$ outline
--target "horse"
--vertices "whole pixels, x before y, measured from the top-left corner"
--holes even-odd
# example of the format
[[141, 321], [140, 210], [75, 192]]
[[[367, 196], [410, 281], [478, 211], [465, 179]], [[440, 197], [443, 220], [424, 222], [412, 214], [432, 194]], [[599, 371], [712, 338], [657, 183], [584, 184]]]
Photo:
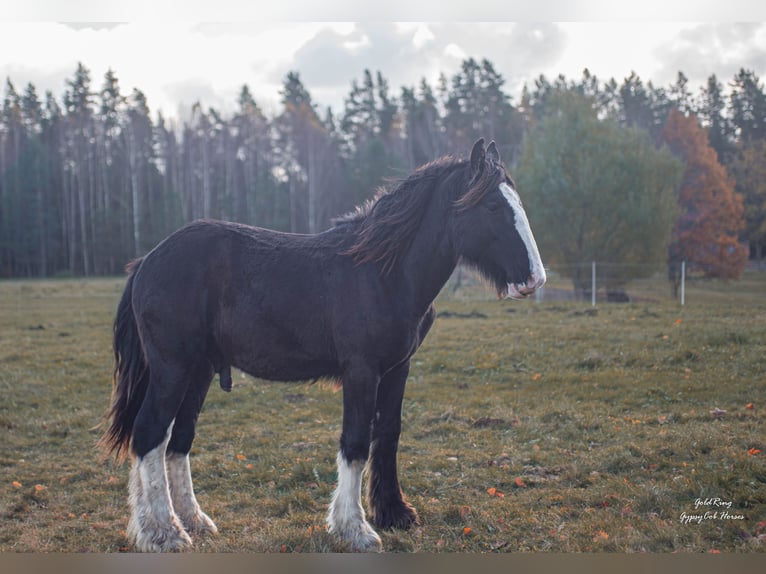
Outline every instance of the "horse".
[[[293, 234], [216, 220], [197, 220], [170, 234], [147, 254], [127, 265], [128, 278], [116, 312], [113, 330], [114, 370], [111, 402], [104, 419], [105, 430], [99, 442], [106, 454], [121, 462], [130, 456], [128, 536], [137, 551], [180, 551], [192, 545], [191, 535], [217, 534], [216, 524], [201, 508], [194, 494], [189, 458], [198, 417], [216, 372], [225, 391], [231, 389], [231, 367], [261, 379], [287, 381], [333, 378], [341, 386], [343, 409], [337, 464], [337, 482], [326, 519], [328, 530], [354, 551], [382, 551], [378, 529], [406, 529], [419, 522], [416, 510], [406, 501], [398, 482], [397, 459], [403, 396], [412, 358], [431, 328], [435, 318], [434, 300], [460, 261], [477, 269], [497, 290], [499, 298], [523, 299], [544, 284], [546, 275], [533, 234], [513, 182], [493, 141], [486, 148], [483, 137], [474, 144], [468, 158], [446, 156], [424, 165], [318, 234]], [[369, 523], [362, 504], [362, 476], [366, 470]]]

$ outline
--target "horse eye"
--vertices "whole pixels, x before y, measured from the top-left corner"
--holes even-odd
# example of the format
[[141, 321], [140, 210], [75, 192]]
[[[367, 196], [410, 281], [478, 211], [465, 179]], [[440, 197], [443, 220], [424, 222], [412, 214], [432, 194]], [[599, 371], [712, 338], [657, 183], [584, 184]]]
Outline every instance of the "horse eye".
[[488, 202], [487, 202], [486, 206], [489, 211], [493, 212], [497, 210], [501, 207], [502, 203], [498, 201], [490, 201]]

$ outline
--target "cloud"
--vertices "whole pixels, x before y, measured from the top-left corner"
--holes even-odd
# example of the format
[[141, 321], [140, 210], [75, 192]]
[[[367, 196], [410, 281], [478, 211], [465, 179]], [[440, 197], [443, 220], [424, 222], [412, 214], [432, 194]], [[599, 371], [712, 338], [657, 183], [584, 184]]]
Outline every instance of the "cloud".
[[66, 79], [73, 77], [76, 66], [48, 70], [16, 64], [0, 65], [0, 80], [2, 80], [2, 93], [5, 93], [6, 80], [10, 80], [17, 93], [21, 94], [29, 83], [34, 85], [39, 99], [44, 101], [46, 92], [49, 91], [53, 94], [55, 99], [61, 102], [61, 96], [66, 87]]
[[713, 73], [726, 85], [742, 67], [761, 73], [766, 69], [766, 23], [704, 23], [681, 31], [678, 35], [655, 48], [654, 54], [661, 64], [654, 77], [655, 83], [675, 83], [678, 71], [682, 71], [692, 83], [704, 83]]
[[121, 22], [62, 22], [62, 24], [76, 31], [83, 30], [111, 30], [127, 23]]
[[[498, 23], [451, 23], [434, 25], [433, 30], [442, 43], [449, 42], [453, 49], [460, 48], [456, 53], [479, 60], [488, 59], [507, 82], [506, 87], [510, 93], [519, 93], [523, 85], [531, 77], [535, 77], [555, 66], [564, 54], [567, 42], [566, 32], [556, 23], [515, 22], [502, 22]], [[457, 72], [460, 61], [455, 62], [455, 58], [441, 57], [439, 61], [448, 77]]]
[[189, 108], [196, 103], [200, 103], [204, 110], [212, 107], [218, 110], [227, 110], [233, 107], [234, 101], [223, 96], [210, 81], [197, 78], [191, 78], [185, 80], [170, 82], [163, 86], [163, 91], [169, 101], [176, 101], [182, 109]]
[[541, 73], [552, 79], [560, 73], [577, 80], [585, 67], [604, 81], [613, 76], [619, 83], [634, 69], [644, 81], [659, 86], [673, 84], [680, 69], [689, 77], [693, 91], [713, 73], [726, 84], [742, 66], [762, 74], [766, 67], [766, 23], [737, 24], [727, 23], [681, 24], [673, 22], [472, 22], [443, 20], [439, 22], [289, 22], [279, 21], [200, 23], [149, 20], [124, 24], [88, 22], [84, 17], [82, 22], [0, 23], [0, 82], [9, 76], [19, 92], [31, 81], [41, 95], [51, 89], [59, 101], [65, 89], [65, 79], [71, 78], [79, 60], [90, 69], [94, 88], [99, 88], [108, 67], [115, 71], [125, 94], [135, 86], [146, 93], [152, 111], [162, 108], [166, 116], [175, 114], [180, 103], [189, 106], [199, 99], [205, 108], [231, 109], [242, 84], [248, 84], [257, 102], [269, 113], [280, 113], [279, 90], [288, 71], [297, 70], [317, 105], [341, 112], [353, 80], [361, 80], [365, 69], [385, 75], [392, 96], [400, 96], [401, 86], [417, 86], [423, 76], [435, 87], [440, 73], [453, 78], [465, 57], [489, 60], [506, 81], [506, 89], [517, 103], [522, 85], [531, 84]]
[[[316, 101], [325, 96], [336, 111], [343, 105], [339, 92], [347, 96], [353, 79], [360, 80], [365, 69], [375, 72], [380, 71], [388, 81], [393, 95], [398, 95], [402, 86], [410, 87], [419, 84], [423, 77], [434, 86], [442, 72], [449, 78], [457, 73], [463, 60], [469, 57], [479, 60], [488, 59], [504, 77], [510, 92], [519, 92], [527, 78], [554, 64], [564, 53], [567, 35], [558, 25], [551, 23], [511, 23], [444, 22], [440, 23], [358, 23], [350, 30], [343, 31], [323, 29], [298, 49], [291, 65], [299, 74]], [[287, 70], [281, 70], [282, 78]]]
[[[398, 95], [402, 85], [414, 85], [433, 68], [434, 51], [431, 46], [433, 39], [429, 30], [423, 27], [390, 23], [360, 23], [345, 31], [323, 29], [296, 51], [293, 61], [289, 65], [300, 73], [302, 79], [312, 95], [316, 93], [331, 97], [331, 101], [325, 100], [323, 104], [330, 104], [337, 111], [342, 105], [343, 98], [350, 92], [352, 80], [361, 80], [365, 69], [374, 73], [380, 71], [389, 83], [391, 95]], [[287, 70], [281, 70], [283, 77]]]

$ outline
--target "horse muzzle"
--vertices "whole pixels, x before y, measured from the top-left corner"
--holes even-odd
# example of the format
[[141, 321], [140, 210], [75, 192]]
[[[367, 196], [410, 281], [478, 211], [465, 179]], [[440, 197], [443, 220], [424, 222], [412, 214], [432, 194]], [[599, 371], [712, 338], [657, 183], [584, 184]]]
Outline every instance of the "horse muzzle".
[[525, 283], [508, 283], [507, 286], [506, 297], [517, 300], [526, 298], [528, 296], [544, 285], [546, 281], [546, 276], [543, 269], [541, 276], [532, 275]]

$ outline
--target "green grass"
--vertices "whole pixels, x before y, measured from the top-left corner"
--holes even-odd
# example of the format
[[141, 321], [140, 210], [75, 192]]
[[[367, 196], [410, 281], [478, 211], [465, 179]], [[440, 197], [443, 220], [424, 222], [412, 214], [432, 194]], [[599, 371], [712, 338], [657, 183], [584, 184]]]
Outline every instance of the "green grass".
[[[766, 276], [748, 275], [739, 283], [691, 282], [685, 308], [667, 300], [667, 295], [631, 305], [493, 301], [491, 293], [470, 289], [449, 295], [446, 291], [438, 305], [440, 313], [429, 338], [415, 357], [403, 409], [401, 481], [408, 498], [420, 510], [421, 525], [411, 530], [382, 533], [385, 550], [398, 552], [763, 552], [766, 538]], [[93, 430], [110, 401], [111, 323], [123, 280], [0, 282], [0, 551], [115, 552], [127, 549], [127, 467], [99, 461], [94, 445], [99, 431]], [[334, 552], [344, 550], [324, 529], [324, 518], [335, 480], [335, 460], [341, 417], [341, 393], [328, 384], [284, 384], [250, 380], [236, 372], [233, 393], [223, 393], [214, 385], [200, 420], [191, 460], [199, 502], [220, 527], [218, 536], [194, 541], [196, 552]], [[695, 499], [717, 498], [733, 504], [726, 511], [742, 520], [720, 518], [720, 508], [695, 508]], [[680, 516], [719, 510], [719, 518], [683, 525]]]

